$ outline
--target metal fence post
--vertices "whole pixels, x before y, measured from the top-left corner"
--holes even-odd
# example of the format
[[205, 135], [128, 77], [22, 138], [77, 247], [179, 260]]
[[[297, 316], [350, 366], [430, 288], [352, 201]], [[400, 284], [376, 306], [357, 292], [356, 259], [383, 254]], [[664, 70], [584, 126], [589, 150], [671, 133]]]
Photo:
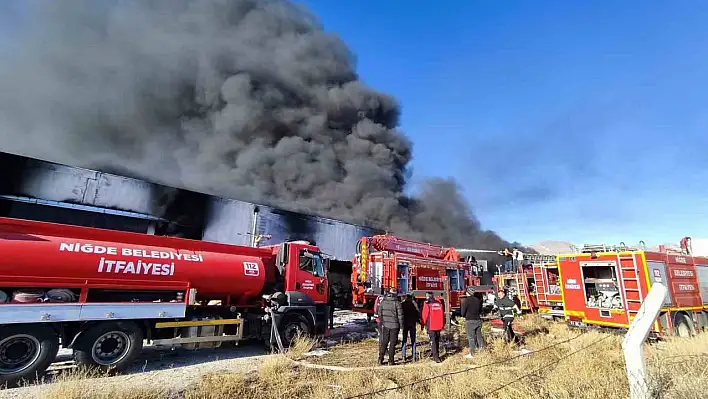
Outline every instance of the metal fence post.
[[660, 283], [654, 283], [645, 299], [644, 299], [639, 311], [633, 320], [627, 333], [622, 343], [630, 391], [630, 399], [646, 399], [650, 398], [650, 389], [642, 345], [647, 338], [663, 306], [665, 298], [667, 294], [667, 287]]

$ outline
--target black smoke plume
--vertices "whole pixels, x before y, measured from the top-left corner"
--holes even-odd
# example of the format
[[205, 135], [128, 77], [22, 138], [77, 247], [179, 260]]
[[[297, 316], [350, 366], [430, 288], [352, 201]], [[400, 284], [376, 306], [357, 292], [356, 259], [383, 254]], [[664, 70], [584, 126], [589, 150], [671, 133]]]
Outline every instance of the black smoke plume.
[[418, 198], [403, 197], [412, 151], [411, 141], [398, 129], [400, 108], [394, 97], [370, 89], [357, 78], [354, 57], [338, 37], [325, 31], [313, 16], [298, 6], [280, 0], [31, 0], [27, 0], [29, 10], [17, 42], [5, 52], [0, 70], [0, 147], [5, 151], [98, 170], [121, 170], [130, 175], [163, 184], [371, 225], [407, 236], [441, 244], [498, 248], [506, 244], [494, 232], [482, 231], [453, 181], [430, 180]]

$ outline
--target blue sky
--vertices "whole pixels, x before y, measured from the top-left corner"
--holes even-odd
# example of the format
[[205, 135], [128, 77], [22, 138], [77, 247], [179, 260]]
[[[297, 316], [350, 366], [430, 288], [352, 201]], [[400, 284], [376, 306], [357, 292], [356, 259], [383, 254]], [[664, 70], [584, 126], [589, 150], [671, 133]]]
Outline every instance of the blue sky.
[[[320, 18], [326, 29], [339, 34], [357, 56], [359, 73], [367, 84], [395, 96], [403, 104], [402, 128], [414, 141], [413, 184], [426, 176], [452, 176], [460, 183], [483, 226], [498, 231], [504, 238], [528, 243], [551, 239], [577, 242], [676, 243], [683, 235], [705, 236], [708, 217], [708, 2], [698, 0], [625, 2], [597, 1], [450, 1], [433, 3], [396, 0], [300, 0]], [[12, 43], [12, 27], [22, 23], [22, 1], [0, 1], [0, 44]]]
[[684, 235], [705, 236], [708, 219], [708, 2], [694, 1], [670, 2], [467, 1], [427, 2], [358, 0], [354, 1], [301, 0], [320, 18], [326, 29], [338, 33], [358, 57], [358, 72], [369, 85], [396, 96], [403, 106], [402, 128], [415, 144], [414, 177], [451, 176], [458, 180], [484, 226], [498, 231], [503, 237], [528, 243], [550, 239], [597, 243], [676, 242]]

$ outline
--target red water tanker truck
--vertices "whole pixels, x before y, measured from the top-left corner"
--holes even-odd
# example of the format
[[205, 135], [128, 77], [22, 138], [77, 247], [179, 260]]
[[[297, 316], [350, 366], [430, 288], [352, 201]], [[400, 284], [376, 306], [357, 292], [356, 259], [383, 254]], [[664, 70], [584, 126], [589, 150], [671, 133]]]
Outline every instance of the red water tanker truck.
[[180, 346], [190, 349], [218, 347], [224, 342], [256, 338], [279, 348], [287, 347], [297, 334], [327, 334], [327, 263], [317, 247], [301, 241], [257, 248], [32, 221], [0, 218], [0, 382], [15, 382], [42, 374], [55, 359], [59, 347], [70, 348], [78, 365], [120, 369], [130, 364], [142, 350], [144, 339], [156, 346]]

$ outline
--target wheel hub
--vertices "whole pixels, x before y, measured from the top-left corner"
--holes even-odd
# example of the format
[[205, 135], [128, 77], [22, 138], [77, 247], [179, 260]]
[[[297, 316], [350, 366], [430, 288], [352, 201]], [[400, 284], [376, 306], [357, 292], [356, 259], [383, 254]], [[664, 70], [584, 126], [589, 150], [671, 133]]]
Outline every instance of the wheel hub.
[[287, 342], [292, 342], [295, 338], [296, 336], [301, 335], [302, 335], [305, 330], [304, 329], [300, 323], [294, 323], [287, 326], [286, 327], [284, 333]]
[[127, 335], [120, 331], [112, 331], [104, 334], [95, 341], [92, 350], [92, 357], [95, 362], [101, 365], [110, 365], [122, 359], [127, 353], [130, 347], [130, 341]]
[[24, 334], [13, 335], [0, 341], [0, 373], [4, 374], [21, 372], [32, 365], [40, 355], [40, 343], [35, 337]]

